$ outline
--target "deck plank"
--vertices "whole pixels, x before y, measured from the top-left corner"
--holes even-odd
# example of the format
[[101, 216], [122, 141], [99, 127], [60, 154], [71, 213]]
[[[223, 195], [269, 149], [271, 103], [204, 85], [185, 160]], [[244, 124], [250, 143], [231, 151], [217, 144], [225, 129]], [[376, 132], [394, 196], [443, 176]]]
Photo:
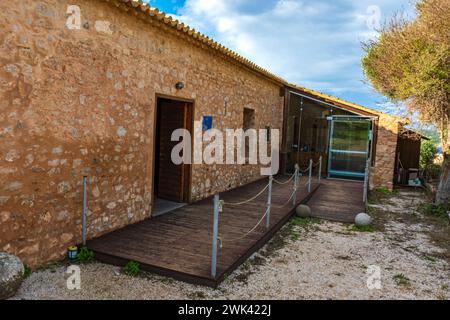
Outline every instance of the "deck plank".
[[362, 182], [361, 182], [327, 179], [322, 181], [320, 192], [315, 194], [308, 203], [312, 211], [313, 217], [346, 223], [353, 223], [357, 214], [365, 211], [365, 205], [363, 201], [363, 194], [364, 186]]

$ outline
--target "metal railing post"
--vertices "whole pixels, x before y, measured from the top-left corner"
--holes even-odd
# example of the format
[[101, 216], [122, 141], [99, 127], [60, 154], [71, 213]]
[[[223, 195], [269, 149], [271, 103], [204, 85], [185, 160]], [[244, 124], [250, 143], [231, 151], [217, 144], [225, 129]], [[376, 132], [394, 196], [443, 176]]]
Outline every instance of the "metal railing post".
[[82, 242], [83, 246], [86, 246], [87, 240], [87, 178], [85, 175], [83, 178], [83, 207], [82, 226]]
[[313, 160], [311, 159], [310, 158], [309, 173], [308, 189], [308, 193], [312, 192], [311, 191], [312, 175], [313, 164]]
[[319, 161], [319, 167], [318, 180], [319, 185], [321, 182], [322, 165], [322, 160], [323, 160], [322, 156], [320, 156]]
[[214, 217], [213, 230], [212, 251], [211, 272], [212, 277], [215, 279], [217, 274], [217, 261], [218, 239], [218, 233], [219, 217], [219, 213], [220, 199], [218, 194], [217, 193], [214, 197]]
[[369, 172], [370, 160], [367, 160], [365, 173], [364, 186], [363, 197], [363, 201], [366, 205], [368, 201], [368, 197], [369, 179]]
[[295, 207], [297, 203], [297, 194], [299, 178], [299, 171], [300, 169], [298, 164], [296, 164], [295, 167], [294, 188], [294, 190], [293, 205]]
[[270, 218], [272, 202], [272, 193], [273, 181], [273, 177], [271, 174], [269, 178], [268, 197], [267, 207], [266, 224], [266, 225], [267, 230], [270, 226]]

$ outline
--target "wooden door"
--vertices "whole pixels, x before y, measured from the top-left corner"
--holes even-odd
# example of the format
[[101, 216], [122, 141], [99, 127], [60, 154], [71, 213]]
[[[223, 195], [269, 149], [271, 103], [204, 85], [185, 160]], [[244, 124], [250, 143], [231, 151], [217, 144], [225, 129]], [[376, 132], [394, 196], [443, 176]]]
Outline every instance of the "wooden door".
[[191, 131], [191, 116], [192, 106], [188, 103], [164, 99], [158, 100], [158, 113], [156, 159], [156, 179], [155, 184], [156, 194], [158, 198], [177, 202], [189, 202], [190, 172], [190, 165], [185, 164], [179, 165], [175, 165], [172, 161], [171, 157], [172, 149], [180, 142], [172, 142], [171, 139], [172, 134], [175, 130], [183, 128]]

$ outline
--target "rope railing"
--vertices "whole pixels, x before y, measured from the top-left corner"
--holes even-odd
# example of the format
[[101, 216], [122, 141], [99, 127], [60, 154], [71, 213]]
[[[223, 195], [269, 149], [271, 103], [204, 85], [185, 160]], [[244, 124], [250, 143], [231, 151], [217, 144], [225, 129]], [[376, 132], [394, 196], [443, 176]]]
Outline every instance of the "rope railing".
[[298, 190], [294, 190], [291, 195], [290, 197], [284, 204], [280, 206], [274, 206], [276, 205], [272, 206], [277, 209], [281, 209], [285, 207], [291, 202]]
[[247, 232], [242, 236], [237, 238], [231, 239], [224, 238], [223, 235], [219, 235], [218, 240], [219, 238], [220, 248], [223, 248], [223, 243], [230, 243], [239, 241], [244, 239], [250, 235], [252, 233], [259, 227], [266, 217], [268, 213], [268, 208], [265, 212], [265, 213], [253, 228]]
[[[270, 229], [270, 216], [272, 208], [281, 209], [287, 206], [292, 200], [292, 205], [295, 207], [297, 203], [297, 197], [299, 189], [301, 175], [308, 172], [308, 180], [304, 185], [307, 189], [309, 194], [311, 192], [312, 182], [312, 177], [313, 169], [319, 166], [318, 181], [320, 182], [322, 163], [322, 157], [320, 157], [319, 162], [315, 164], [311, 158], [308, 168], [305, 170], [300, 170], [300, 166], [296, 165], [294, 174], [286, 181], [280, 181], [271, 176], [269, 177], [269, 181], [259, 193], [247, 200], [239, 202], [229, 202], [220, 199], [219, 195], [214, 195], [214, 215], [213, 238], [211, 273], [214, 279], [216, 277], [217, 263], [217, 247], [223, 248], [223, 243], [230, 243], [239, 241], [244, 239], [254, 232], [262, 223], [266, 218], [266, 228]], [[223, 212], [225, 206], [239, 206], [247, 204], [254, 201], [263, 195], [268, 190], [267, 206], [264, 214], [251, 229], [241, 236], [229, 239], [219, 232], [219, 214]], [[273, 183], [280, 185], [287, 185], [293, 181], [293, 190], [288, 200], [282, 206], [273, 205], [272, 200], [272, 193]]]
[[278, 180], [274, 178], [273, 180], [276, 184], [281, 185], [285, 185], [290, 183], [295, 177], [297, 172], [295, 172], [287, 181], [281, 182]]
[[240, 202], [235, 203], [231, 202], [229, 202], [222, 200], [221, 202], [222, 206], [225, 205], [235, 206], [239, 206], [242, 205], [247, 204], [255, 200], [261, 196], [269, 187], [269, 184], [267, 184], [258, 194], [251, 198], [247, 200]]

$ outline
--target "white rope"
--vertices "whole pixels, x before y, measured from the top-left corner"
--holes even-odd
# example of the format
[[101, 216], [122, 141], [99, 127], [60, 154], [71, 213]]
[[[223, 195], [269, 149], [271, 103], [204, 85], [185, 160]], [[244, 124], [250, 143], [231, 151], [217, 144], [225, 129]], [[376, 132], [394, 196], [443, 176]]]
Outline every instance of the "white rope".
[[278, 206], [272, 205], [272, 207], [277, 209], [281, 209], [288, 205], [291, 201], [298, 190], [296, 189], [295, 189], [288, 200], [281, 206]]
[[265, 213], [255, 226], [249, 231], [244, 235], [238, 238], [230, 239], [224, 239], [223, 236], [220, 236], [219, 239], [221, 248], [223, 243], [227, 243], [239, 241], [245, 238], [255, 231], [264, 220], [264, 219], [267, 215], [269, 211], [269, 209], [266, 209]]
[[287, 181], [283, 182], [281, 182], [277, 180], [274, 177], [273, 180], [274, 182], [279, 185], [285, 185], [291, 182], [294, 178], [296, 174], [295, 172]]
[[225, 205], [237, 206], [246, 204], [253, 201], [263, 194], [268, 188], [269, 186], [269, 184], [255, 196], [248, 200], [242, 201], [243, 202], [234, 203], [223, 201], [222, 204]]
[[308, 168], [302, 171], [299, 172], [301, 173], [305, 173], [309, 172], [310, 168], [310, 166], [308, 166]]

